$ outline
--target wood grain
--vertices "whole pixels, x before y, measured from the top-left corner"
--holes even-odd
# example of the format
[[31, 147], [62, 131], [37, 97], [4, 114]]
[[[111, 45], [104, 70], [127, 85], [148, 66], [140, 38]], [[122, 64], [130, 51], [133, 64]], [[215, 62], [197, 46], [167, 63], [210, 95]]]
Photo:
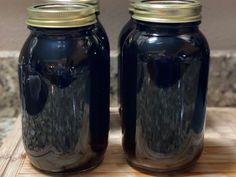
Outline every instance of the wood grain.
[[0, 176], [4, 175], [5, 171], [10, 163], [10, 166], [13, 161], [14, 161], [13, 157], [15, 156], [16, 148], [17, 150], [17, 145], [19, 144], [21, 136], [21, 122], [20, 118], [18, 118], [14, 127], [12, 131], [7, 138], [3, 141], [3, 145], [1, 146], [0, 153]]
[[[176, 176], [183, 177], [183, 176], [190, 177], [236, 177], [236, 108], [208, 108], [205, 140], [205, 146], [201, 157], [195, 167], [193, 167], [188, 173], [166, 175], [162, 174], [155, 176], [166, 177], [172, 177]], [[129, 166], [126, 162], [121, 145], [121, 134], [119, 122], [119, 117], [117, 112], [117, 108], [111, 108], [111, 128], [109, 140], [109, 146], [105, 156], [104, 162], [97, 168], [92, 171], [84, 173], [79, 173], [54, 175], [55, 176], [78, 177], [148, 177], [149, 175], [139, 172]], [[53, 175], [45, 174], [33, 168], [30, 163], [25, 153], [21, 138], [21, 124], [20, 119], [16, 122], [15, 127], [6, 139], [0, 150], [0, 177], [44, 177], [53, 176]]]

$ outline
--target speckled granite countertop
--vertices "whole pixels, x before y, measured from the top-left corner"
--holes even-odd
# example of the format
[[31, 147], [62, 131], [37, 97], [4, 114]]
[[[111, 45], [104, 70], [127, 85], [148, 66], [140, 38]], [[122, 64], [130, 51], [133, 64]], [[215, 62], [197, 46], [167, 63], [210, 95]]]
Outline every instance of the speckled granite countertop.
[[[213, 107], [236, 107], [236, 51], [212, 51], [210, 74], [209, 86], [208, 99], [208, 106]], [[16, 52], [14, 53], [2, 53], [3, 58], [0, 55], [0, 144], [1, 142], [1, 137], [5, 136], [5, 132], [10, 128], [15, 119], [9, 119], [18, 116], [20, 112], [20, 106], [18, 90], [17, 67], [17, 57], [18, 53]], [[111, 106], [117, 106], [117, 66], [116, 53], [112, 53], [111, 64]]]
[[14, 117], [18, 115], [19, 113], [20, 106], [19, 101], [18, 87], [17, 70], [17, 61], [16, 59], [8, 58], [0, 58], [0, 117]]

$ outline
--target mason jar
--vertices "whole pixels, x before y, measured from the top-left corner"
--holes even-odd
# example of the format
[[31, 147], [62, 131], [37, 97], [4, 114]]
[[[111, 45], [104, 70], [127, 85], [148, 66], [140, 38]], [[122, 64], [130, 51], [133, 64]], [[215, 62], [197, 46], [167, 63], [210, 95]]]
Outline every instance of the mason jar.
[[[121, 102], [120, 91], [121, 91], [120, 86], [121, 88], [121, 84], [120, 80], [122, 72], [121, 73], [122, 68], [121, 68], [122, 48], [125, 41], [125, 40], [131, 32], [135, 27], [135, 23], [134, 23], [132, 18], [129, 19], [129, 20], [122, 29], [119, 35], [118, 42], [118, 52], [119, 50], [118, 59], [118, 99], [119, 103]], [[134, 9], [134, 5], [137, 0], [130, 0], [129, 3], [129, 14], [132, 16]], [[120, 113], [122, 112], [121, 109], [122, 109], [120, 106]]]
[[209, 64], [209, 47], [204, 35], [200, 32], [199, 27], [201, 20], [201, 6], [199, 2], [195, 0], [175, 0], [165, 1], [159, 0], [147, 1], [143, 0], [134, 4], [134, 13], [132, 17], [136, 27], [126, 39], [122, 48], [122, 53], [121, 96], [122, 100], [121, 105], [122, 109], [123, 133], [123, 147], [128, 161], [131, 166], [146, 172], [168, 172], [185, 169], [195, 164], [203, 149], [205, 119]]
[[102, 162], [108, 142], [109, 120], [109, 57], [103, 43], [99, 39], [97, 35], [93, 31], [96, 27], [96, 21], [95, 8], [89, 5], [76, 3], [72, 4], [54, 4], [40, 4], [28, 8], [28, 19], [27, 24], [31, 32], [23, 47], [20, 55], [18, 68], [22, 106], [22, 131], [24, 146], [27, 154], [33, 166], [41, 170], [49, 172], [61, 172], [75, 170], [82, 171], [94, 168]]

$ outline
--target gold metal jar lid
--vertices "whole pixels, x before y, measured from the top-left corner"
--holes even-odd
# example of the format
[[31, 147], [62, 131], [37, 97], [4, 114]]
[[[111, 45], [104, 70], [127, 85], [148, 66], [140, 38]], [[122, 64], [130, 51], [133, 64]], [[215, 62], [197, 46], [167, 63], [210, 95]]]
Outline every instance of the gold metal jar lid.
[[129, 3], [129, 8], [128, 8], [130, 12], [133, 12], [134, 10], [134, 6], [137, 1], [138, 0], [130, 0]]
[[47, 28], [65, 28], [82, 27], [97, 23], [96, 22], [95, 8], [93, 6], [85, 4], [77, 3], [63, 4], [57, 3], [51, 4], [53, 3], [47, 4], [40, 4], [32, 6], [27, 9], [28, 14], [28, 18], [27, 23], [29, 26]]
[[94, 7], [97, 13], [98, 11], [99, 13], [100, 9], [98, 0], [46, 0], [43, 2], [54, 3], [64, 3], [62, 4], [71, 3], [81, 3], [88, 4], [94, 6]]
[[201, 5], [199, 1], [197, 0], [140, 0], [142, 1], [137, 1], [134, 5], [135, 9], [134, 10], [134, 14], [132, 18], [137, 20], [149, 22], [166, 23], [185, 23], [201, 21]]

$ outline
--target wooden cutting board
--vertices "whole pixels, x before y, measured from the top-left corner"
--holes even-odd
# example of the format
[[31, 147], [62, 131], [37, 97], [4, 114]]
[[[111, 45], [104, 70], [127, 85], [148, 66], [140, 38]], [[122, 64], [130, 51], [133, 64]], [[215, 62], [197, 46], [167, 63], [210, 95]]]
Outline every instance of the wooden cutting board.
[[[172, 175], [155, 175], [158, 176], [166, 176], [211, 177], [236, 177], [236, 108], [209, 108], [207, 114], [207, 121], [205, 139], [205, 147], [202, 155], [195, 167], [191, 169], [191, 171], [185, 173]], [[89, 172], [78, 174], [79, 173], [55, 175], [53, 176], [78, 177], [145, 177], [150, 176], [135, 170], [128, 165], [125, 160], [121, 145], [121, 134], [118, 115], [117, 108], [111, 108], [111, 128], [109, 140], [109, 146], [105, 156], [104, 162], [97, 168]], [[21, 122], [19, 117], [13, 130], [5, 140], [0, 150], [0, 177], [43, 177], [52, 176], [36, 170], [32, 167], [25, 153], [21, 137]]]

